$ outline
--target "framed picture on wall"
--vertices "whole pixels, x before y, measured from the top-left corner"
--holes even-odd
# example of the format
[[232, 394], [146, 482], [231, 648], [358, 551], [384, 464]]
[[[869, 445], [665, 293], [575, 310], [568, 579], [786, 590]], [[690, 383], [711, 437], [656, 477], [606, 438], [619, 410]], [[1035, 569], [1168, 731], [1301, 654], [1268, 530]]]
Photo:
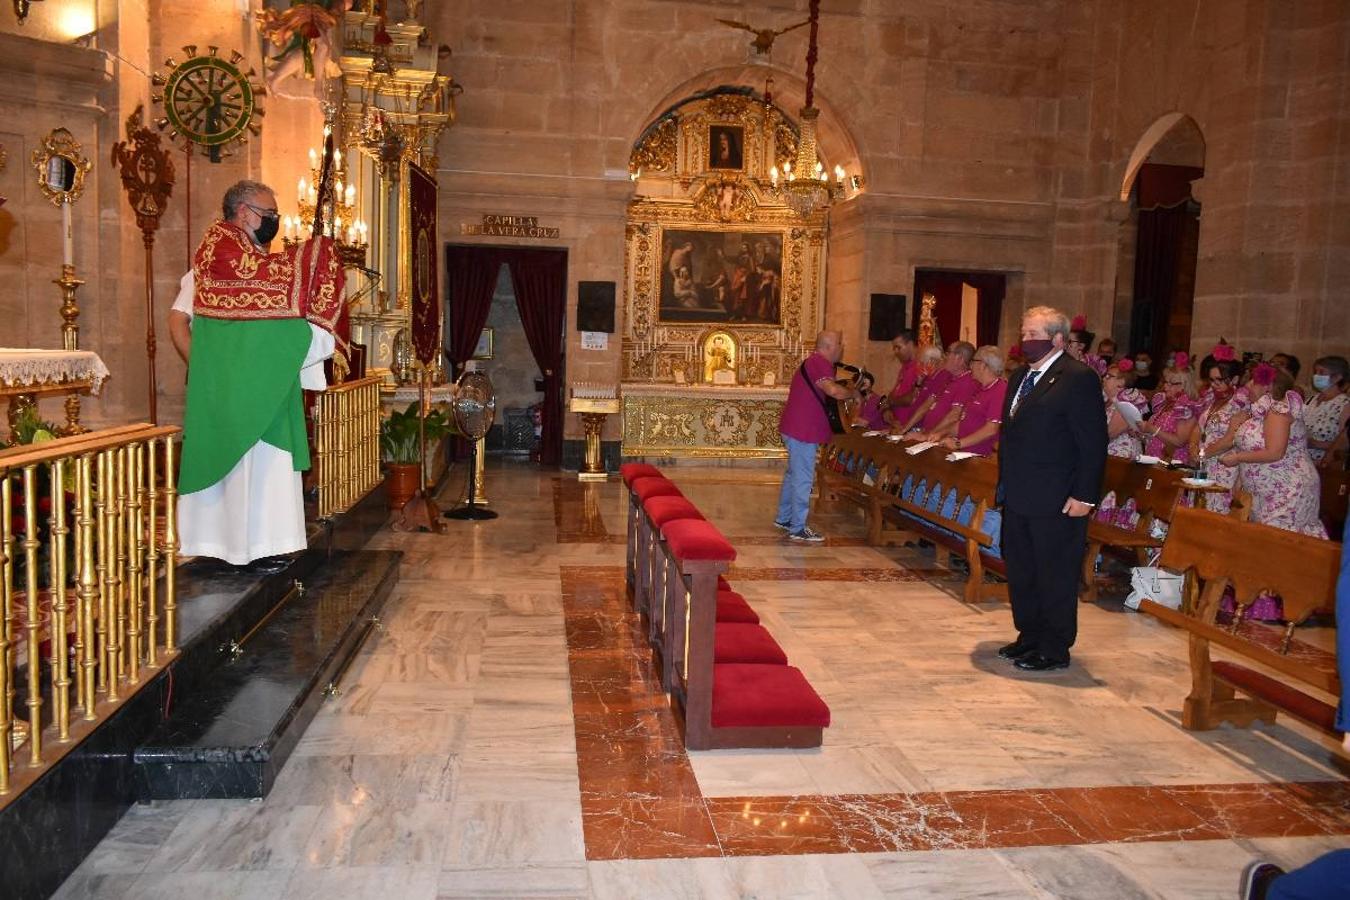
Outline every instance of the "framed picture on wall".
[[781, 319], [784, 234], [771, 231], [720, 231], [671, 229], [663, 231], [658, 320], [663, 323], [722, 323], [756, 325], [778, 325]]
[[719, 170], [744, 170], [744, 131], [741, 126], [716, 124], [709, 126], [709, 153], [708, 168]]
[[472, 359], [477, 360], [485, 360], [492, 359], [494, 354], [494, 328], [490, 326], [486, 326], [483, 330], [479, 337]]

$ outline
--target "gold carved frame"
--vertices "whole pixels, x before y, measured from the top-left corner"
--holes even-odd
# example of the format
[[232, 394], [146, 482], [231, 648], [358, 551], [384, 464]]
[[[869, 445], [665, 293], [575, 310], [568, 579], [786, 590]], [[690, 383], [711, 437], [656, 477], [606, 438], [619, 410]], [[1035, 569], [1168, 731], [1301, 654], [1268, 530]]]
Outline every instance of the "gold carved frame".
[[[675, 369], [687, 368], [687, 358], [702, 351], [702, 341], [711, 327], [733, 333], [740, 349], [742, 384], [761, 385], [770, 373], [778, 385], [785, 385], [820, 326], [823, 315], [825, 220], [823, 211], [804, 219], [774, 197], [769, 188], [769, 168], [793, 157], [796, 149], [796, 128], [780, 110], [747, 93], [731, 92], [697, 98], [680, 105], [647, 128], [630, 157], [630, 170], [641, 192], [629, 205], [625, 240], [623, 381], [641, 383], [672, 383]], [[661, 323], [659, 315], [663, 236], [667, 229], [729, 233], [777, 232], [782, 235], [781, 305], [779, 325], [720, 323]], [[718, 125], [741, 127], [743, 170], [708, 169], [710, 132]]]

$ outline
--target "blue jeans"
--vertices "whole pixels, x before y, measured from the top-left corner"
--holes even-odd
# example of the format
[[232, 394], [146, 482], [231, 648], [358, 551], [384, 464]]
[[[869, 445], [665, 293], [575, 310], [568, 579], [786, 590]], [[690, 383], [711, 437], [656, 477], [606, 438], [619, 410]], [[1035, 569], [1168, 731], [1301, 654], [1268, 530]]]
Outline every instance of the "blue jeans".
[[1267, 896], [1268, 900], [1333, 900], [1345, 897], [1350, 890], [1350, 850], [1336, 850], [1325, 854], [1302, 867], [1289, 871], [1272, 882]]
[[1341, 732], [1350, 731], [1350, 519], [1348, 517], [1343, 538], [1343, 544], [1340, 573], [1336, 589], [1336, 611], [1338, 652], [1337, 657], [1342, 690], [1336, 726]]
[[788, 451], [788, 461], [781, 488], [777, 521], [787, 525], [790, 532], [795, 534], [805, 528], [815, 474], [816, 461], [819, 444], [803, 442], [783, 434], [782, 439]]

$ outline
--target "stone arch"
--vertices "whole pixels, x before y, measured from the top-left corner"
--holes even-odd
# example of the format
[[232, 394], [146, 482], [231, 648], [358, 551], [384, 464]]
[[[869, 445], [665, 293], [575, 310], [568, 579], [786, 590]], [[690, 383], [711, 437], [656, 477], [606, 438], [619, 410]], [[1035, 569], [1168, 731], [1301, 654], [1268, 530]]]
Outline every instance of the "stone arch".
[[1128, 159], [1122, 181], [1119, 197], [1121, 201], [1128, 201], [1139, 170], [1151, 156], [1165, 155], [1168, 163], [1203, 168], [1206, 148], [1203, 134], [1197, 122], [1190, 116], [1181, 112], [1170, 112], [1158, 118], [1144, 131]]
[[[748, 88], [761, 97], [767, 76], [773, 76], [773, 102], [796, 121], [805, 98], [805, 81], [799, 75], [775, 65], [737, 65], [709, 69], [676, 85], [649, 107], [647, 114], [638, 121], [629, 124], [629, 144], [635, 144], [647, 128], [659, 117], [682, 102], [696, 95], [723, 87]], [[813, 102], [820, 111], [817, 129], [818, 148], [821, 156], [831, 166], [839, 164], [851, 172], [868, 173], [867, 160], [837, 108], [816, 89]]]

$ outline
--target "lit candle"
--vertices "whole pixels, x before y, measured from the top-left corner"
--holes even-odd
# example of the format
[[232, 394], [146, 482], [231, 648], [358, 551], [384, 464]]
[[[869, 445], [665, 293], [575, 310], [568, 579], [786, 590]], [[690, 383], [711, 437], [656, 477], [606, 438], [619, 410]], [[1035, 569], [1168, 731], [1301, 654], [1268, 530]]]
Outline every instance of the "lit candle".
[[355, 189], [353, 185], [348, 184], [346, 188], [345, 195], [347, 205], [352, 205], [355, 198]]
[[63, 261], [65, 266], [73, 267], [74, 262], [73, 253], [73, 232], [71, 204], [69, 202], [61, 203], [62, 211], [63, 245]]
[[334, 168], [339, 168], [342, 163], [342, 157], [340, 149], [336, 148], [334, 149], [333, 164]]
[[779, 171], [776, 165], [770, 167], [770, 172], [769, 172], [771, 183], [774, 187], [777, 187], [779, 179]]
[[845, 179], [846, 173], [842, 166], [836, 164], [834, 171], [838, 183], [842, 185]]
[[298, 182], [298, 190], [297, 197], [302, 200], [307, 197], [307, 184], [305, 178], [301, 177]]
[[315, 148], [310, 148], [308, 152], [311, 169], [317, 167], [317, 154]]

